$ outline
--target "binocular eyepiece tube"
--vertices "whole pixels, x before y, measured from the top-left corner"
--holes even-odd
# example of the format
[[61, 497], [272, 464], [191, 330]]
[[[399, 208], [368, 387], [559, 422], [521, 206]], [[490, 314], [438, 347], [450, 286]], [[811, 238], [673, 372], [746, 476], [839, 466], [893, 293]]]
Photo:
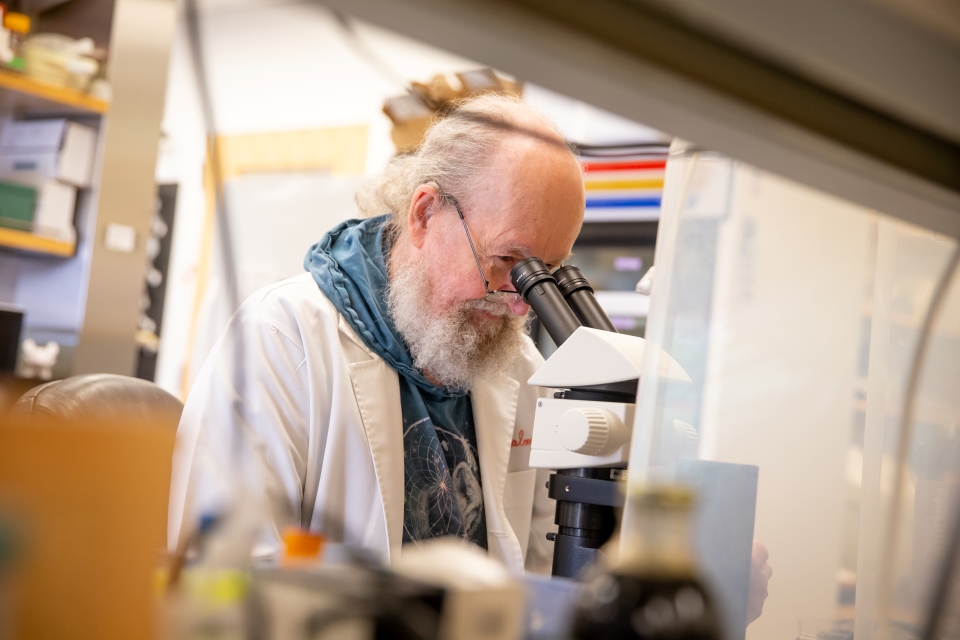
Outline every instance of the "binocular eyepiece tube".
[[539, 258], [531, 257], [521, 261], [512, 269], [510, 274], [512, 283], [525, 302], [532, 307], [539, 320], [555, 343], [559, 347], [581, 324], [560, 293], [556, 281], [548, 268]]
[[616, 329], [596, 299], [593, 289], [577, 266], [569, 265], [557, 269], [553, 274], [558, 286], [559, 291], [583, 326], [616, 333]]
[[526, 303], [531, 306], [542, 324], [558, 348], [580, 325], [616, 333], [615, 328], [597, 301], [592, 288], [578, 268], [572, 265], [560, 268], [553, 274], [539, 258], [531, 257], [521, 261], [511, 271], [511, 281]]

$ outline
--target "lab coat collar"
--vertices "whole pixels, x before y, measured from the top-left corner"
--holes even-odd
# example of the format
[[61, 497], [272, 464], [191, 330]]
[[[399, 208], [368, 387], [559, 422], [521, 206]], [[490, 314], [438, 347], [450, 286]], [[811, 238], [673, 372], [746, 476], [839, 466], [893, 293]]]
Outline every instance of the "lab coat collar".
[[371, 358], [380, 359], [376, 355], [363, 341], [356, 333], [346, 320], [342, 314], [338, 314], [338, 329], [341, 335], [342, 336], [347, 338], [361, 349], [366, 354]]
[[517, 380], [504, 376], [476, 382], [471, 393], [476, 432], [485, 514], [488, 534], [487, 538], [489, 554], [498, 558], [509, 567], [522, 570], [523, 556], [520, 543], [507, 518], [504, 502], [504, 491], [515, 423], [520, 384]]
[[381, 504], [387, 538], [384, 545], [388, 550], [388, 560], [398, 555], [402, 542], [404, 490], [403, 443], [402, 411], [399, 390], [399, 378], [397, 372], [368, 348], [341, 315], [338, 326], [344, 354], [348, 360], [352, 386], [368, 441], [381, 499]]
[[[381, 496], [391, 559], [398, 556], [402, 542], [404, 486], [402, 416], [397, 372], [368, 348], [341, 316], [339, 327], [341, 334], [361, 349], [348, 351], [354, 355], [349, 366], [353, 387], [370, 447]], [[523, 554], [520, 543], [507, 518], [504, 505], [504, 491], [515, 423], [520, 386], [518, 381], [505, 376], [477, 381], [471, 392], [488, 536], [488, 548], [490, 555], [501, 560], [509, 567], [522, 570]]]

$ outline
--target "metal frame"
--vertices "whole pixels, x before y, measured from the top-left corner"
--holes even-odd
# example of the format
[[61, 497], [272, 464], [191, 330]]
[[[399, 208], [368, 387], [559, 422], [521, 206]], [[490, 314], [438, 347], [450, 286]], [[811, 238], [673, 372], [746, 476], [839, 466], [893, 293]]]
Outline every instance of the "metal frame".
[[[110, 372], [130, 375], [134, 372], [138, 348], [135, 338], [146, 265], [146, 242], [156, 205], [155, 169], [166, 90], [169, 57], [176, 20], [177, 6], [175, 0], [116, 0], [111, 33], [109, 78], [113, 93], [110, 109], [105, 118], [102, 137], [95, 235], [92, 243], [84, 321], [74, 361], [73, 373]], [[110, 222], [130, 226], [136, 230], [136, 247], [130, 254], [111, 251], [104, 246], [105, 228]]]
[[[660, 3], [641, 0], [595, 0], [589, 3], [570, 0], [320, 0], [324, 5], [474, 59], [550, 88], [820, 189], [936, 231], [960, 238], [960, 146], [951, 138], [896, 115], [903, 111], [837, 92], [833, 84], [789, 69], [789, 64], [738, 46], [687, 16], [668, 13]], [[908, 72], [941, 75], [947, 83], [955, 74], [952, 48], [939, 58], [943, 65], [929, 66], [930, 58], [902, 61]]]

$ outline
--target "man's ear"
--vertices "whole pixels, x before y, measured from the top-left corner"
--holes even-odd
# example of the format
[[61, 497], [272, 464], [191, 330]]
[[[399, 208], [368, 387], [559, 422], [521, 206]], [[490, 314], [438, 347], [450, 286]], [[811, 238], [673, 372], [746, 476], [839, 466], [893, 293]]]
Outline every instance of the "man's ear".
[[412, 197], [407, 217], [407, 231], [411, 242], [417, 249], [421, 248], [425, 240], [430, 219], [440, 203], [439, 193], [436, 188], [430, 185], [420, 185]]

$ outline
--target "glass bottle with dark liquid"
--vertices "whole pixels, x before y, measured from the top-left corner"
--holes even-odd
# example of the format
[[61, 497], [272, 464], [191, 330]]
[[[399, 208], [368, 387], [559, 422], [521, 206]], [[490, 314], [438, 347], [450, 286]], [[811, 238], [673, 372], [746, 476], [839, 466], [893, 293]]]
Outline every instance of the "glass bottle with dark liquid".
[[643, 639], [721, 640], [722, 634], [716, 608], [698, 575], [691, 549], [690, 526], [692, 494], [688, 489], [671, 486], [646, 487], [631, 495], [622, 530], [619, 557], [610, 570], [599, 573], [587, 583], [575, 620], [573, 637], [579, 640], [608, 639]]

